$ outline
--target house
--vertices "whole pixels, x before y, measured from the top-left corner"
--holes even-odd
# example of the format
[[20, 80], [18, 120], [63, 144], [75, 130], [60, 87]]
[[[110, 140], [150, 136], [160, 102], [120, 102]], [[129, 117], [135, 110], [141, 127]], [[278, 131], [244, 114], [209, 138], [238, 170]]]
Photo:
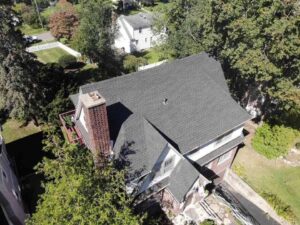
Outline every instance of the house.
[[154, 20], [153, 15], [149, 13], [138, 13], [138, 14], [126, 16], [122, 15], [117, 19], [117, 25], [118, 31], [115, 40], [115, 47], [127, 53], [135, 52], [136, 51], [140, 51], [151, 48], [157, 44], [163, 39], [164, 33], [157, 34], [153, 31], [152, 27]]
[[162, 205], [176, 213], [180, 213], [193, 197], [200, 201], [205, 197], [212, 182], [216, 184], [221, 181], [226, 169], [231, 166], [239, 146], [243, 141], [243, 126], [252, 117], [231, 98], [220, 63], [209, 57], [205, 52], [164, 64], [154, 68], [125, 75], [102, 81], [81, 86], [78, 94], [72, 95], [70, 97], [76, 109], [61, 116], [63, 122], [63, 116], [72, 116], [74, 124], [73, 131], [77, 133], [76, 138], [69, 136], [71, 142], [83, 142], [94, 154], [107, 159], [115, 158], [121, 165], [125, 165], [127, 170], [127, 192], [135, 195], [137, 203], [142, 202], [146, 199], [153, 198], [159, 199]]
[[26, 216], [23, 205], [21, 195], [21, 191], [18, 180], [14, 171], [11, 163], [7, 154], [5, 145], [4, 140], [0, 132], [0, 192], [0, 225], [25, 225], [25, 216]]

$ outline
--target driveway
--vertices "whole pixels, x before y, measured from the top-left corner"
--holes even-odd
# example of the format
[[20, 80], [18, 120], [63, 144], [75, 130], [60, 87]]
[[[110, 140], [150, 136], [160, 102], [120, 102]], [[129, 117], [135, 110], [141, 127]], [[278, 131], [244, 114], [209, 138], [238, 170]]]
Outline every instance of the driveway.
[[282, 218], [278, 216], [271, 206], [260, 196], [249, 186], [234, 173], [230, 170], [228, 170], [224, 178], [224, 182], [218, 187], [216, 192], [230, 204], [232, 208], [234, 208], [239, 211], [243, 211], [243, 214], [250, 219], [252, 224], [267, 225], [289, 225], [289, 223]]
[[40, 40], [43, 41], [50, 41], [55, 40], [55, 37], [49, 32], [46, 32], [42, 33], [34, 35], [35, 36]]

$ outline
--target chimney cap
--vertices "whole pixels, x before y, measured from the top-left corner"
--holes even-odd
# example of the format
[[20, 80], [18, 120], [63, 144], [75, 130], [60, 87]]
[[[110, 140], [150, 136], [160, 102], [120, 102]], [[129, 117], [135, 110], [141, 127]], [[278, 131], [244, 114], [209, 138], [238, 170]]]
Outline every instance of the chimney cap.
[[100, 94], [98, 91], [93, 91], [85, 94], [81, 94], [80, 97], [81, 102], [85, 105], [86, 108], [89, 108], [104, 104], [105, 103], [106, 103], [105, 99]]

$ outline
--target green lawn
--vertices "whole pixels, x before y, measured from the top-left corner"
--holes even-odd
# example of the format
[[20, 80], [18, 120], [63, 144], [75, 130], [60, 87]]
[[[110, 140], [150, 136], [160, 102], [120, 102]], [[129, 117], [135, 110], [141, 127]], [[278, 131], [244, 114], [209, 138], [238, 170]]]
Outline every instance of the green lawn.
[[234, 171], [238, 167], [240, 168], [238, 174], [254, 189], [259, 193], [263, 191], [270, 192], [277, 195], [282, 201], [291, 206], [292, 209], [297, 218], [297, 224], [300, 224], [300, 167], [291, 167], [284, 164], [278, 160], [269, 160], [259, 154], [253, 150], [251, 150], [246, 147], [244, 147], [238, 154], [236, 159], [233, 165]]
[[57, 63], [60, 57], [64, 55], [68, 55], [68, 53], [62, 49], [60, 48], [53, 48], [51, 49], [43, 50], [35, 52], [33, 53], [37, 55], [38, 60], [44, 63]]
[[30, 26], [26, 24], [23, 24], [20, 28], [20, 29], [22, 32], [23, 33], [26, 35], [32, 35], [41, 33], [46, 32], [46, 29], [42, 28], [33, 28]]
[[133, 55], [137, 57], [141, 57], [147, 60], [147, 64], [150, 64], [155, 63], [161, 61], [165, 59], [171, 59], [171, 57], [167, 55], [161, 50], [160, 51], [159, 47], [154, 47], [147, 50], [140, 52], [136, 52], [132, 53]]
[[9, 143], [14, 141], [25, 137], [39, 132], [41, 131], [40, 128], [35, 126], [32, 122], [27, 125], [28, 126], [22, 127], [22, 123], [12, 119], [11, 119], [4, 123], [3, 126], [3, 130], [2, 134], [6, 143]]

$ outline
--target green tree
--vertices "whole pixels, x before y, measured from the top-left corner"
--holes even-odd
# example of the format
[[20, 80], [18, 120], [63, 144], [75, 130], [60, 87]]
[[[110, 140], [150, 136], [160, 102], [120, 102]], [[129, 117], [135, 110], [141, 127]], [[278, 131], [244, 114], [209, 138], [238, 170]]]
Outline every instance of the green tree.
[[124, 171], [117, 171], [111, 164], [100, 171], [95, 171], [91, 154], [89, 150], [75, 145], [64, 144], [61, 137], [57, 136], [57, 130], [50, 127], [46, 129], [47, 137], [44, 142], [45, 150], [53, 153], [56, 159], [44, 159], [42, 163], [38, 164], [37, 170], [46, 176], [45, 191], [38, 203], [37, 210], [27, 222], [28, 225], [45, 225], [58, 224], [62, 225], [93, 224], [113, 224], [117, 225], [122, 224], [135, 225], [142, 224], [144, 218], [133, 214], [130, 207], [131, 199], [125, 194]]
[[84, 54], [93, 62], [97, 63], [100, 69], [105, 70], [111, 70], [115, 68], [114, 64], [115, 60], [114, 53], [112, 49], [112, 45], [114, 40], [114, 33], [112, 23], [112, 11], [113, 9], [111, 0], [82, 0], [80, 3], [80, 24], [74, 39], [74, 44], [78, 50]]
[[40, 23], [38, 15], [35, 10], [33, 6], [30, 6], [23, 3], [21, 3], [19, 7], [20, 7], [20, 13], [24, 23], [28, 25], [34, 27], [32, 28], [36, 28], [40, 27]]
[[40, 115], [41, 109], [45, 95], [44, 89], [39, 85], [40, 81], [40, 74], [44, 71], [41, 64], [35, 60], [35, 58], [32, 54], [25, 51], [25, 42], [20, 31], [18, 30], [16, 25], [18, 21], [17, 17], [12, 9], [10, 4], [1, 3], [0, 6], [0, 109], [7, 111], [11, 116], [20, 119], [27, 120], [34, 119], [37, 123], [37, 119]]

